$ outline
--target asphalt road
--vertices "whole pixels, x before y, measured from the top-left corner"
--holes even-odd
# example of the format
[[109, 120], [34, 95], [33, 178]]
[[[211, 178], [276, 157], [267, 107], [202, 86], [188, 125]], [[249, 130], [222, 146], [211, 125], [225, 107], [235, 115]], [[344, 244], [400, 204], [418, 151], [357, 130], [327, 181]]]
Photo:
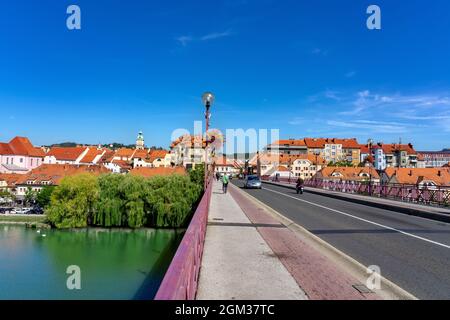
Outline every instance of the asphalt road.
[[[401, 213], [305, 192], [303, 195], [297, 195], [295, 190], [263, 183], [263, 190], [243, 190], [348, 255], [366, 266], [376, 265], [380, 267], [382, 276], [395, 283], [420, 299], [450, 299], [450, 224], [408, 215]], [[233, 184], [242, 187], [243, 180], [232, 180]]]

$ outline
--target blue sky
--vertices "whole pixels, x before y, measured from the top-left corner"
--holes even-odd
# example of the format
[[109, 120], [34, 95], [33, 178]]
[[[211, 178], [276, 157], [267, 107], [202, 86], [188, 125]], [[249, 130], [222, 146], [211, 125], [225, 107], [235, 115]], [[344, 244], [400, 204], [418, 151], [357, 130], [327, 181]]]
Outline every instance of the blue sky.
[[[364, 142], [370, 137], [382, 142], [412, 141], [417, 149], [441, 149], [450, 145], [450, 2], [446, 0], [376, 1], [339, 0], [293, 1], [269, 0], [177, 1], [59, 0], [1, 1], [0, 21], [0, 141], [7, 141], [16, 135], [29, 136], [35, 145], [69, 141], [84, 143], [133, 142], [139, 129], [144, 131], [147, 145], [168, 146], [172, 131], [177, 128], [193, 129], [193, 120], [202, 120], [201, 94], [208, 89], [216, 93], [217, 101], [212, 110], [212, 125], [223, 130], [230, 128], [279, 128], [282, 138], [313, 137], [355, 137]], [[69, 31], [66, 27], [66, 8], [71, 4], [79, 5], [82, 12], [82, 31]], [[366, 8], [371, 4], [380, 5], [382, 12], [382, 30], [371, 31], [366, 28]]]

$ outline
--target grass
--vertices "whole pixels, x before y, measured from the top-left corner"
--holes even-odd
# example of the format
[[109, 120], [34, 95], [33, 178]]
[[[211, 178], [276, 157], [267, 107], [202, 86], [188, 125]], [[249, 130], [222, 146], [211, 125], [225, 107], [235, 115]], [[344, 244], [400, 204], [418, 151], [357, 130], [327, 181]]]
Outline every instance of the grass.
[[32, 215], [28, 216], [20, 215], [19, 216], [15, 215], [8, 215], [0, 214], [0, 223], [5, 222], [28, 223], [27, 222], [33, 223], [34, 222], [43, 223], [46, 221], [47, 217], [44, 215]]

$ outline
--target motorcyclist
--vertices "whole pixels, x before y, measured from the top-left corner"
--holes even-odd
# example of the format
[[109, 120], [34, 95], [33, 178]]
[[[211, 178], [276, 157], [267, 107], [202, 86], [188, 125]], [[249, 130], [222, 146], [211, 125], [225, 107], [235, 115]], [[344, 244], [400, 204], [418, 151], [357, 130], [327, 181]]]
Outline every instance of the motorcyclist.
[[303, 188], [304, 180], [302, 178], [298, 178], [296, 184], [296, 188], [297, 194], [302, 193], [303, 193]]

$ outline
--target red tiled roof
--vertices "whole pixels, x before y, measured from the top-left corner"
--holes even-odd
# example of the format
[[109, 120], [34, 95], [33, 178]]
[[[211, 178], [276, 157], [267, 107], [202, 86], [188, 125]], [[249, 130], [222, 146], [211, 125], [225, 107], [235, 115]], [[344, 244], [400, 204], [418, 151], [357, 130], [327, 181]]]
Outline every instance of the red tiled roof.
[[0, 173], [0, 181], [4, 181], [6, 182], [8, 187], [13, 187], [16, 183], [17, 181], [23, 177], [21, 174], [12, 174]]
[[157, 159], [164, 159], [168, 152], [167, 150], [150, 150], [149, 155], [149, 159], [151, 163]]
[[137, 149], [122, 148], [118, 150], [117, 150], [115, 154], [116, 157], [124, 157], [131, 158], [135, 152], [136, 150]]
[[159, 176], [165, 176], [174, 174], [185, 175], [186, 175], [186, 171], [184, 167], [172, 167], [174, 168], [162, 167], [153, 168], [145, 167], [139, 167], [132, 169], [129, 173], [133, 175], [134, 175], [146, 177]]
[[90, 147], [88, 151], [84, 157], [80, 160], [80, 163], [92, 163], [95, 159], [97, 156], [102, 155], [105, 151], [105, 149], [99, 149], [95, 147]]
[[[365, 179], [366, 178], [359, 176], [364, 173], [372, 175], [372, 179], [380, 179], [379, 175], [375, 169], [367, 167], [325, 167], [319, 172], [319, 176], [328, 179], [339, 179], [352, 181], [356, 181]], [[338, 177], [332, 175], [336, 172], [342, 175]]]
[[307, 147], [310, 148], [324, 148], [326, 144], [341, 144], [343, 149], [360, 149], [360, 146], [356, 138], [343, 138], [345, 139], [337, 138], [305, 138], [304, 140]]
[[[295, 160], [301, 159], [299, 160], [309, 160], [312, 164], [317, 165], [315, 164], [324, 165], [327, 163], [325, 159], [323, 157], [319, 156], [317, 156], [317, 164], [316, 161], [316, 156], [314, 155], [309, 154], [305, 155], [291, 155], [290, 158], [292, 164]], [[289, 162], [289, 161], [290, 160], [286, 161]]]
[[133, 158], [147, 159], [148, 157], [148, 151], [144, 149], [139, 149], [135, 151], [132, 157]]
[[122, 160], [112, 160], [111, 163], [113, 164], [117, 164], [120, 168], [124, 169], [129, 170], [133, 167], [132, 166], [128, 161]]
[[279, 140], [273, 143], [275, 145], [279, 145], [279, 146], [283, 145], [298, 146], [306, 146], [304, 139], [291, 139], [287, 140]]
[[173, 148], [179, 144], [184, 144], [185, 146], [190, 148], [195, 147], [202, 145], [202, 148], [205, 147], [205, 142], [202, 136], [200, 135], [194, 135], [196, 136], [189, 135], [185, 135], [180, 137], [176, 140], [172, 142], [170, 147]]
[[381, 147], [382, 148], [384, 153], [387, 154], [392, 154], [396, 152], [397, 151], [405, 151], [409, 154], [417, 154], [412, 145], [413, 144], [382, 144]]
[[31, 143], [28, 138], [24, 137], [15, 137], [8, 143], [0, 143], [0, 154], [7, 155], [20, 155], [34, 157], [45, 157], [45, 153], [39, 148], [35, 148]]
[[74, 161], [85, 151], [87, 147], [52, 147], [47, 154], [47, 156], [52, 156], [59, 160]]
[[49, 181], [51, 185], [58, 185], [61, 179], [67, 176], [79, 174], [84, 173], [88, 173], [96, 175], [109, 172], [105, 167], [97, 165], [78, 165], [56, 164], [42, 164], [42, 165], [34, 169], [25, 175], [21, 175], [21, 179], [19, 179], [15, 184], [27, 184], [27, 181], [33, 181], [33, 184], [40, 184], [43, 182], [47, 182]]
[[446, 168], [396, 168], [390, 167], [385, 170], [386, 175], [391, 179], [395, 176], [396, 183], [407, 184], [419, 184], [422, 180], [432, 181], [439, 186], [450, 186], [450, 169]]

